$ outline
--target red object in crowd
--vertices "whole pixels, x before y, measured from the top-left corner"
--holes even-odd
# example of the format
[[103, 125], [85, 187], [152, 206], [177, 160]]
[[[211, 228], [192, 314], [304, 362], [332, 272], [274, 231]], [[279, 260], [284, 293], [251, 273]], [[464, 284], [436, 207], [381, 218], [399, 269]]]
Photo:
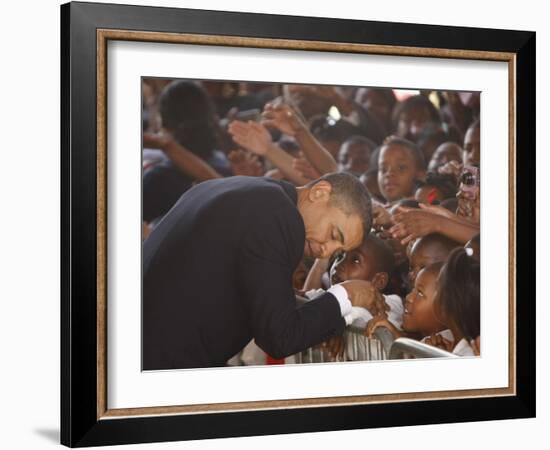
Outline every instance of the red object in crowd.
[[285, 364], [285, 360], [284, 358], [280, 359], [275, 359], [268, 355], [266, 355], [266, 364], [268, 365], [272, 365]]

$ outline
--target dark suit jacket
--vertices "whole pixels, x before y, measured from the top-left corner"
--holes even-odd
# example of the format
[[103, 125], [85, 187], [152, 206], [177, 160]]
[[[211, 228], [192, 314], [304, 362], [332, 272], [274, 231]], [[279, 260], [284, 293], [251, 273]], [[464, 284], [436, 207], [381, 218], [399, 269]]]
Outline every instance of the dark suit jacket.
[[202, 182], [186, 192], [152, 232], [144, 244], [143, 259], [143, 370], [220, 366], [237, 353], [253, 338], [260, 347], [274, 358], [282, 358], [305, 349], [343, 331], [345, 325], [337, 299], [330, 292], [297, 308], [292, 284], [292, 275], [303, 254], [305, 238], [304, 222], [296, 206], [297, 194], [296, 188], [287, 182], [255, 177], [240, 176]]

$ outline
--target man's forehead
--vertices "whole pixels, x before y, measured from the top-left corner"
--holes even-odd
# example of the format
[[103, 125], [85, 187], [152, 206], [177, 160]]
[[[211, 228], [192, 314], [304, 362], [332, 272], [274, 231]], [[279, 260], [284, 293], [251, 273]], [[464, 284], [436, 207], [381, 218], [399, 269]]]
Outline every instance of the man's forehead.
[[358, 247], [361, 243], [363, 239], [364, 235], [364, 230], [362, 222], [357, 218], [357, 221], [354, 221], [354, 223], [348, 222], [347, 228], [342, 230], [344, 237], [344, 247], [348, 250]]

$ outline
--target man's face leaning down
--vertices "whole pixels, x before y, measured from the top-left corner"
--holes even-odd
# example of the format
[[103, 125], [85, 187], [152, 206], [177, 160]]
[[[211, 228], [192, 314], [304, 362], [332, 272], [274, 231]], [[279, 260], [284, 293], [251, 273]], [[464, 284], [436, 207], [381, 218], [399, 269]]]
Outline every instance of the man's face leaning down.
[[359, 246], [363, 238], [363, 224], [358, 214], [347, 214], [335, 204], [330, 204], [331, 184], [326, 181], [321, 181], [309, 188], [305, 188], [299, 192], [298, 208], [302, 216], [305, 227], [305, 234], [304, 255], [317, 258], [328, 258], [337, 251], [342, 250], [347, 251]]

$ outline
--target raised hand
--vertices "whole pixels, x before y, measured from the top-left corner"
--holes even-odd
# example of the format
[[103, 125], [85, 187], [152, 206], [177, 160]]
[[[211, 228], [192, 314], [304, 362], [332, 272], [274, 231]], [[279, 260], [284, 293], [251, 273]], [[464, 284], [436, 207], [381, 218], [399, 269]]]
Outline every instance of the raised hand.
[[256, 122], [250, 121], [248, 122], [234, 121], [229, 124], [228, 130], [235, 142], [247, 150], [257, 155], [266, 155], [273, 144], [270, 133], [268, 131], [264, 126]]
[[231, 164], [233, 175], [259, 176], [263, 176], [263, 168], [261, 163], [258, 158], [258, 156], [250, 153], [243, 150], [233, 150], [228, 154], [228, 158]]
[[265, 105], [262, 115], [262, 124], [268, 127], [278, 128], [281, 132], [290, 136], [294, 136], [303, 129], [307, 129], [307, 127], [296, 110], [291, 107], [290, 105], [282, 103], [269, 103]]

